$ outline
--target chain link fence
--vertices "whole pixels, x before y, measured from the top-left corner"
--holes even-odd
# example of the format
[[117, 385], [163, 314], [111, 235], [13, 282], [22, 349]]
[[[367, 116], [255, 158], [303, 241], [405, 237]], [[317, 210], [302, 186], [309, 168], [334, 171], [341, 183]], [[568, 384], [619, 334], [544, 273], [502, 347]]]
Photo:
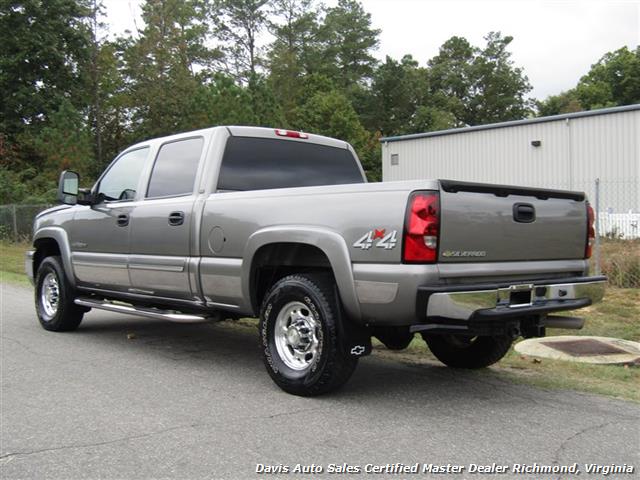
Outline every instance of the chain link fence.
[[637, 182], [628, 180], [608, 181], [602, 181], [595, 179], [593, 189], [594, 193], [590, 199], [598, 214], [600, 236], [607, 239], [622, 240], [640, 239], [640, 186]]
[[634, 180], [611, 180], [603, 181], [597, 179], [593, 182], [592, 193], [590, 199], [595, 210], [597, 241], [593, 259], [593, 270], [597, 273], [602, 273], [608, 277], [610, 285], [623, 288], [640, 288], [640, 184]]
[[[572, 188], [586, 191], [594, 208], [596, 215], [596, 229], [598, 236], [592, 260], [592, 269], [594, 273], [607, 275], [611, 286], [623, 288], [640, 288], [640, 186], [637, 182], [628, 180], [614, 181], [602, 181], [596, 179]], [[0, 210], [0, 240], [23, 241], [30, 240], [33, 220], [37, 213], [52, 205], [1, 205]]]
[[36, 205], [8, 204], [10, 205], [0, 205], [0, 239], [4, 240], [8, 240], [16, 242], [21, 241], [27, 241], [31, 239], [32, 233], [33, 220], [38, 213], [52, 206], [44, 204]]

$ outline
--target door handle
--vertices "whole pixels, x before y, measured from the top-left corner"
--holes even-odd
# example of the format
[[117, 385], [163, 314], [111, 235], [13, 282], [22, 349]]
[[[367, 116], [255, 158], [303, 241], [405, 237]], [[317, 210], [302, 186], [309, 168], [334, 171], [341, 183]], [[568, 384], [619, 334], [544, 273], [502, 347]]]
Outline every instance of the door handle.
[[129, 215], [127, 214], [119, 214], [117, 217], [117, 225], [121, 227], [124, 227], [128, 225], [129, 223]]
[[184, 222], [185, 216], [184, 212], [180, 211], [174, 211], [176, 212], [171, 212], [168, 218], [168, 221], [169, 225], [174, 226], [178, 226], [183, 224]]
[[534, 222], [536, 218], [536, 214], [534, 206], [530, 204], [524, 203], [517, 203], [513, 205], [513, 217], [516, 222], [523, 223], [530, 223]]

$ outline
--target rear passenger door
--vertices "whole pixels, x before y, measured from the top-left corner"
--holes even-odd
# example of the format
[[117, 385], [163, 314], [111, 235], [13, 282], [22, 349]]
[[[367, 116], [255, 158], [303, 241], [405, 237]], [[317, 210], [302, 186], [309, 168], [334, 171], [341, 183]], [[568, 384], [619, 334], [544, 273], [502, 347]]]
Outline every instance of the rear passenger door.
[[191, 246], [193, 223], [193, 211], [196, 193], [195, 179], [204, 154], [205, 139], [201, 136], [169, 141], [160, 146], [152, 168], [144, 200], [137, 204], [131, 214], [131, 222], [129, 272], [132, 286], [130, 292], [168, 298], [189, 300], [193, 299], [189, 276], [189, 266], [192, 255]]

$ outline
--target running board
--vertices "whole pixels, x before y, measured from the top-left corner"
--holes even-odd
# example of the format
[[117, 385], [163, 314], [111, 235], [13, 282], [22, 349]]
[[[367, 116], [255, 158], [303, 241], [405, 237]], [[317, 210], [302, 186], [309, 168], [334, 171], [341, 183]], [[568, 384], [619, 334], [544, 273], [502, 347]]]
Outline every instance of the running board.
[[115, 312], [125, 314], [137, 315], [157, 319], [161, 319], [179, 323], [200, 323], [209, 321], [208, 317], [190, 314], [174, 313], [173, 311], [150, 308], [135, 307], [127, 305], [117, 304], [104, 300], [97, 300], [79, 297], [75, 299], [74, 303], [81, 306]]

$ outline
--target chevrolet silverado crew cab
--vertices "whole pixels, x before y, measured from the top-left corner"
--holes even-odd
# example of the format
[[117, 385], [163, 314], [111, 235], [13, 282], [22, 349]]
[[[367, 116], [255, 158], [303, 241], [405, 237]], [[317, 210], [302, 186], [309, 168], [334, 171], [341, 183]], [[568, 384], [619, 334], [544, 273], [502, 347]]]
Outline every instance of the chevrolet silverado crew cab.
[[370, 353], [372, 335], [391, 349], [404, 349], [418, 332], [436, 357], [449, 367], [482, 368], [497, 362], [506, 354], [515, 338], [544, 336], [546, 327], [581, 329], [583, 319], [553, 314], [588, 306], [602, 299], [605, 277], [588, 277], [588, 262], [594, 237], [593, 214], [583, 193], [439, 180], [368, 183], [353, 148], [343, 141], [294, 131], [247, 127], [217, 127], [141, 142], [120, 153], [90, 190], [79, 189], [79, 175], [68, 170], [61, 174], [58, 196], [63, 205], [41, 212], [34, 221], [33, 250], [26, 253], [26, 269], [35, 286], [36, 312], [42, 327], [53, 332], [77, 329], [85, 313], [93, 308], [182, 322], [259, 316], [260, 349], [268, 373], [280, 388], [296, 395], [316, 395], [336, 389], [349, 379], [360, 357]]

